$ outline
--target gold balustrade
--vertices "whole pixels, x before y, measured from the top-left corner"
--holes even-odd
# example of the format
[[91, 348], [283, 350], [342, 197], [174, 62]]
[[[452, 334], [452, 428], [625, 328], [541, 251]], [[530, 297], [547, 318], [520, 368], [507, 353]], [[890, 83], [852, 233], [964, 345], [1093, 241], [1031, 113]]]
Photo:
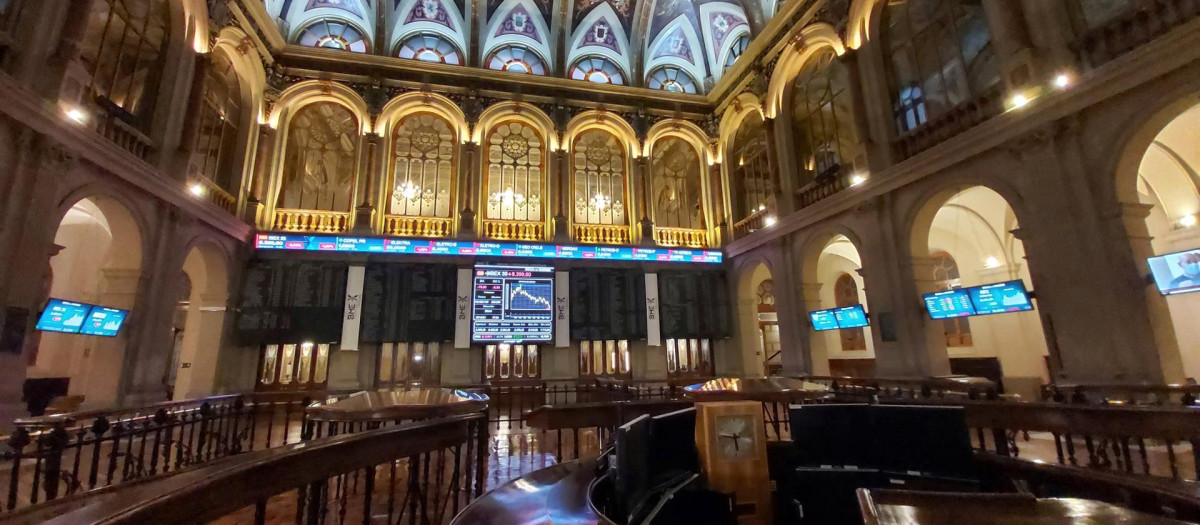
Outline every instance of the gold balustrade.
[[285, 209], [277, 209], [275, 214], [274, 229], [278, 231], [295, 232], [330, 233], [344, 233], [349, 231], [350, 212], [339, 212], [315, 210]]
[[749, 216], [733, 225], [734, 236], [739, 238], [754, 232], [764, 227], [766, 217], [768, 212], [764, 209], [760, 209], [755, 211]]
[[628, 244], [631, 240], [631, 235], [629, 227], [625, 225], [604, 225], [576, 224], [574, 227], [574, 239], [578, 242], [592, 244]]
[[422, 237], [447, 237], [451, 234], [452, 226], [452, 219], [448, 218], [416, 217], [412, 216], [385, 215], [383, 233], [387, 235]]
[[543, 223], [523, 221], [495, 220], [483, 220], [483, 227], [484, 237], [489, 239], [504, 240], [538, 241], [545, 240], [545, 227]]
[[654, 231], [654, 238], [657, 245], [671, 247], [703, 248], [707, 247], [707, 231], [703, 229], [677, 228], [668, 228], [656, 227]]
[[[192, 193], [202, 197], [231, 214], [236, 214], [237, 203], [235, 197], [212, 181], [205, 177], [195, 176], [190, 176], [188, 179], [188, 185], [189, 189]], [[198, 186], [201, 190], [195, 190]]]

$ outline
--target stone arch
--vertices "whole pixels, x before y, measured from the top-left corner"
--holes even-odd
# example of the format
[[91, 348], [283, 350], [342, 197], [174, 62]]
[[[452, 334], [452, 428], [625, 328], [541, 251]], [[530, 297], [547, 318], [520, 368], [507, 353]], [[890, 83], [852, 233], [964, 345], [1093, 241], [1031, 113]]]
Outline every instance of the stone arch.
[[886, 0], [853, 0], [849, 12], [847, 23], [845, 42], [846, 46], [854, 49], [858, 49], [869, 40], [872, 40], [879, 35], [882, 10], [886, 4]]
[[273, 107], [267, 121], [270, 126], [286, 133], [289, 120], [298, 110], [307, 105], [317, 102], [334, 102], [346, 107], [358, 118], [360, 135], [373, 130], [371, 114], [364, 99], [350, 87], [338, 82], [326, 80], [310, 80], [294, 84], [283, 92]]
[[411, 91], [399, 95], [391, 99], [381, 110], [374, 126], [375, 131], [378, 135], [386, 137], [390, 135], [394, 126], [410, 114], [421, 112], [432, 113], [451, 123], [455, 130], [457, 139], [460, 143], [469, 141], [469, 125], [463, 112], [459, 105], [443, 95], [430, 92]]
[[491, 105], [482, 112], [471, 134], [471, 141], [477, 144], [482, 144], [486, 134], [489, 130], [502, 121], [513, 120], [520, 121], [536, 129], [547, 140], [548, 151], [556, 151], [561, 147], [554, 123], [545, 113], [535, 106], [517, 101], [506, 101]]
[[841, 344], [841, 331], [817, 332], [812, 330], [808, 320], [808, 312], [836, 307], [835, 287], [837, 277], [847, 275], [854, 280], [860, 300], [869, 314], [871, 310], [866, 295], [867, 284], [861, 271], [863, 265], [861, 237], [849, 226], [842, 224], [831, 224], [819, 228], [795, 246], [797, 266], [796, 273], [800, 279], [798, 286], [801, 293], [799, 314], [805, 319], [801, 344], [810, 371], [815, 375], [873, 375], [875, 343], [871, 326], [859, 332], [865, 341], [865, 349], [846, 351]]
[[567, 125], [564, 135], [563, 148], [569, 151], [575, 139], [584, 132], [597, 129], [605, 131], [613, 135], [625, 145], [625, 151], [628, 161], [641, 155], [642, 147], [636, 133], [628, 122], [619, 116], [600, 110], [588, 110], [576, 115]]
[[846, 49], [835, 28], [826, 23], [817, 23], [805, 27], [799, 33], [803, 43], [803, 47], [787, 46], [781, 54], [770, 80], [765, 103], [764, 114], [772, 118], [777, 118], [791, 97], [793, 80], [802, 72], [812, 58], [826, 49], [832, 49], [839, 57], [845, 53]]
[[[212, 395], [217, 378], [218, 364], [223, 345], [230, 289], [230, 269], [232, 258], [221, 244], [200, 235], [188, 243], [180, 270], [191, 284], [179, 356], [171, 361], [182, 364], [177, 372], [173, 395], [174, 399], [190, 399]], [[189, 364], [186, 368], [181, 367], [183, 363]]]

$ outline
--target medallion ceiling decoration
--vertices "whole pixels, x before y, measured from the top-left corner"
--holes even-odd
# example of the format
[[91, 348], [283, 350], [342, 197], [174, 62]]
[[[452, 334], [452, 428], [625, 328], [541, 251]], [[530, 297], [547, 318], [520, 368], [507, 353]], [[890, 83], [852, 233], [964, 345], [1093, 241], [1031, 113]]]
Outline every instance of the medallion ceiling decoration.
[[[739, 0], [489, 0], [479, 3], [451, 0], [264, 0], [268, 13], [278, 19], [289, 43], [385, 54], [404, 59], [432, 60], [433, 53], [401, 52], [421, 35], [426, 41], [444, 42], [457, 49], [442, 49], [447, 44], [439, 44], [438, 56], [459, 56], [461, 60], [441, 60], [448, 64], [480, 67], [527, 74], [558, 74], [580, 79], [575, 69], [598, 70], [595, 64], [605, 63], [606, 75], [623, 77], [625, 85], [701, 94], [717, 82], [752, 37], [751, 24], [774, 13], [779, 0], [759, 0], [750, 14]], [[362, 46], [336, 46], [314, 37], [311, 27], [347, 28], [344, 33], [361, 36]], [[487, 11], [480, 17], [470, 12], [474, 5]], [[835, 1], [835, 11], [845, 2]]]

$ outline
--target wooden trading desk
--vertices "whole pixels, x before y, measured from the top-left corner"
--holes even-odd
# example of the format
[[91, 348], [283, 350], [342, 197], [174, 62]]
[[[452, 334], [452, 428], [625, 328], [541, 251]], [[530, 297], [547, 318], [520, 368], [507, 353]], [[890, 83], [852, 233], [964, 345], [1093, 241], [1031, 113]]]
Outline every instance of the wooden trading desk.
[[1138, 512], [1103, 502], [1069, 498], [1038, 499], [1028, 495], [951, 493], [858, 489], [858, 497], [865, 525], [957, 525], [967, 523], [975, 525], [1041, 525], [1117, 523], [1131, 525], [1179, 525], [1185, 522]]

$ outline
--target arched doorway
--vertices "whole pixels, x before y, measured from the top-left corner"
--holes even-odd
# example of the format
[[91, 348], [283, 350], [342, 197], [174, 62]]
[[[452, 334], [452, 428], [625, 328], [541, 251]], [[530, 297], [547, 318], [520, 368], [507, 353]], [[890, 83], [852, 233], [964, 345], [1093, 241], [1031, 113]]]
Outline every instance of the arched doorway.
[[[90, 197], [79, 200], [65, 213], [54, 238], [57, 251], [50, 259], [52, 277], [48, 287], [49, 297], [128, 310], [130, 320], [137, 320], [139, 312], [133, 310], [141, 278], [142, 246], [140, 229], [129, 210], [114, 200], [104, 197]], [[113, 338], [38, 331], [37, 351], [27, 371], [28, 378], [60, 378], [68, 381], [68, 395], [85, 409], [115, 406], [117, 402], [129, 329], [127, 322], [125, 327]]]
[[[1167, 255], [1150, 266], [1157, 266], [1167, 286], [1177, 285], [1183, 290], [1200, 283], [1200, 273], [1194, 264], [1200, 261], [1200, 255], [1192, 255], [1200, 246], [1200, 147], [1196, 130], [1200, 128], [1200, 104], [1184, 109], [1160, 130], [1144, 151], [1136, 168], [1136, 183], [1132, 177], [1117, 181], [1123, 204], [1145, 217], [1144, 221], [1126, 222], [1135, 258], [1141, 263], [1151, 257]], [[1147, 301], [1156, 331], [1156, 342], [1165, 363], [1175, 360], [1166, 354], [1173, 353], [1177, 344], [1183, 376], [1190, 378], [1200, 377], [1200, 326], [1194, 321], [1200, 313], [1200, 293], [1161, 294], [1158, 286], [1147, 286]], [[1131, 195], [1134, 188], [1137, 196]]]
[[183, 316], [183, 322], [178, 325], [181, 335], [178, 339], [179, 355], [175, 376], [173, 399], [190, 399], [212, 395], [216, 381], [218, 358], [222, 344], [228, 298], [228, 272], [225, 255], [213, 245], [201, 244], [191, 249], [184, 261], [183, 269], [189, 288], [185, 307], [181, 297], [179, 316]]
[[[858, 248], [845, 234], [835, 234], [820, 238], [811, 244], [803, 260], [804, 316], [808, 319], [808, 312], [862, 304], [870, 312], [866, 305], [865, 284], [860, 273], [862, 262]], [[816, 332], [807, 321], [812, 374], [817, 375], [867, 377], [875, 375], [874, 344], [870, 327]]]
[[737, 282], [737, 325], [741, 351], [737, 358], [718, 362], [717, 375], [739, 375], [752, 377], [766, 375], [772, 361], [782, 366], [782, 359], [778, 353], [781, 349], [778, 321], [776, 291], [771, 271], [764, 262], [755, 262], [741, 269]]
[[[918, 291], [923, 294], [953, 289], [1020, 280], [1028, 291], [1033, 288], [1022, 242], [1014, 234], [1019, 227], [1015, 213], [1003, 196], [987, 187], [971, 186], [942, 192], [930, 199], [921, 210], [913, 227], [913, 264]], [[1027, 399], [1037, 399], [1041, 385], [1050, 379], [1048, 349], [1039, 314], [1031, 311], [940, 320], [925, 317], [926, 343], [934, 355], [942, 349], [948, 354], [951, 373], [985, 377], [1001, 383], [1006, 392], [1019, 394]]]

